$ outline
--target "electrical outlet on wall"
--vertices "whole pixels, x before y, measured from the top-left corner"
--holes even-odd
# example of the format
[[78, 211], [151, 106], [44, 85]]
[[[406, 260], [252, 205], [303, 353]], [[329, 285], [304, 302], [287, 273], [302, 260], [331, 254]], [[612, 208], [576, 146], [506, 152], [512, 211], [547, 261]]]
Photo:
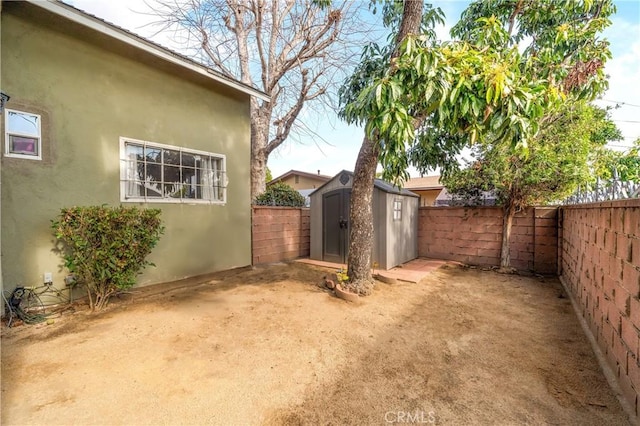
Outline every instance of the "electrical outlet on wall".
[[50, 272], [44, 272], [43, 277], [44, 278], [43, 281], [45, 284], [51, 283], [53, 282], [52, 273]]

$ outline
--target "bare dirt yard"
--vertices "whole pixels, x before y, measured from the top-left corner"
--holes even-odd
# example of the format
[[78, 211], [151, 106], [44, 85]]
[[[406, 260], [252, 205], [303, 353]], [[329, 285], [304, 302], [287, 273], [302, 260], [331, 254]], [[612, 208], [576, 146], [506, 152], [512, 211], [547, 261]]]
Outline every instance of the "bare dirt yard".
[[93, 314], [83, 311], [57, 319], [53, 325], [2, 327], [1, 424], [27, 424], [390, 424], [394, 423], [620, 425], [630, 424], [604, 377], [558, 280], [504, 275], [447, 265], [418, 283], [378, 284], [373, 295], [356, 304], [337, 299], [318, 285], [327, 269], [295, 263], [222, 272], [205, 283], [154, 286], [113, 302], [105, 313]]

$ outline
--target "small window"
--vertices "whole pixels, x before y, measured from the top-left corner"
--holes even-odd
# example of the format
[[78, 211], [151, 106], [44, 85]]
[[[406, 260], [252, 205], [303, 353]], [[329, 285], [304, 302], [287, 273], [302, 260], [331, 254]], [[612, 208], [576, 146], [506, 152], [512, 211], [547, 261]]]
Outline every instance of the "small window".
[[5, 156], [28, 159], [41, 160], [41, 119], [40, 115], [13, 110], [5, 109]]
[[226, 158], [222, 155], [147, 142], [127, 139], [121, 139], [121, 201], [142, 202], [197, 203], [222, 204], [226, 202], [226, 189], [227, 181], [225, 169], [226, 165]]
[[402, 219], [402, 200], [394, 200], [393, 205], [393, 219], [394, 221], [398, 221]]

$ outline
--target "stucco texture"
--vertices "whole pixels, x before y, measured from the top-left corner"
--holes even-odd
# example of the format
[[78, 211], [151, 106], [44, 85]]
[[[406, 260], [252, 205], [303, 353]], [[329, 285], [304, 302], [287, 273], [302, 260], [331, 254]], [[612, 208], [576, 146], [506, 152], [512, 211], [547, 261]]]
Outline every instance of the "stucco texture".
[[251, 264], [251, 219], [249, 177], [250, 137], [249, 98], [207, 79], [166, 64], [135, 49], [39, 11], [36, 7], [17, 3], [4, 4], [2, 12], [1, 78], [3, 91], [11, 95], [7, 108], [42, 114], [42, 161], [8, 158], [2, 159], [2, 268], [4, 289], [9, 290], [18, 285], [35, 285], [41, 283], [43, 271], [54, 272], [54, 283], [59, 285], [66, 274], [60, 257], [52, 251], [54, 245], [49, 223], [63, 207], [78, 205], [120, 205], [120, 136], [226, 155], [228, 179], [227, 201], [225, 205], [151, 204], [123, 203], [161, 209], [166, 231], [149, 259], [158, 266], [147, 269], [139, 278], [139, 285], [166, 281]]

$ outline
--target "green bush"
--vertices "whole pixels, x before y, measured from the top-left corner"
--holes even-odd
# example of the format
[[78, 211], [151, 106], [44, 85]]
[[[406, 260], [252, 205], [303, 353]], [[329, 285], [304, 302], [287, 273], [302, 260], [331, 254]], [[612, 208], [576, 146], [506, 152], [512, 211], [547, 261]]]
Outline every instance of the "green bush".
[[131, 207], [88, 206], [80, 207], [64, 208], [56, 220], [52, 221], [52, 227], [59, 244], [58, 249], [62, 252], [66, 266], [75, 276], [78, 283], [86, 286], [91, 309], [102, 309], [108, 302], [110, 296], [119, 291], [132, 287], [135, 283], [137, 275], [147, 266], [155, 266], [146, 259], [159, 240], [164, 230], [161, 222], [159, 209], [142, 209]]
[[254, 201], [254, 205], [279, 206], [284, 206], [301, 207], [305, 206], [305, 197], [303, 196], [297, 191], [290, 186], [282, 182], [277, 182], [267, 188], [265, 192], [257, 196]]

